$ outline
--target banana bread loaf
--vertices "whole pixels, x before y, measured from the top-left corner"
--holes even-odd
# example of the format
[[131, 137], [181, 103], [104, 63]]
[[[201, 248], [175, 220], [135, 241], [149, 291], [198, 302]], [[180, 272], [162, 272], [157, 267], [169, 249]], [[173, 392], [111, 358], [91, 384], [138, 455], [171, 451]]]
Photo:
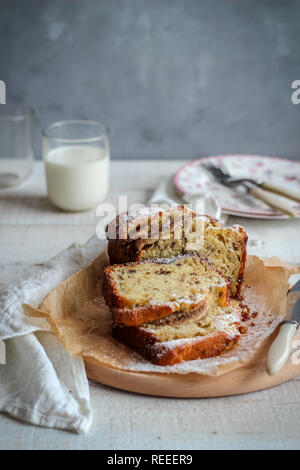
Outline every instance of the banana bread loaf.
[[167, 210], [163, 210], [156, 208], [145, 208], [131, 214], [125, 213], [119, 215], [107, 226], [108, 250], [110, 264], [120, 264], [154, 258], [167, 258], [197, 250], [203, 257], [208, 259], [231, 283], [230, 292], [231, 297], [238, 297], [245, 267], [247, 236], [245, 230], [240, 226], [224, 227], [215, 220], [208, 216], [201, 216], [185, 206], [176, 205]]
[[197, 253], [190, 253], [176, 257], [160, 259], [152, 259], [120, 265], [107, 266], [104, 271], [103, 292], [105, 299], [113, 314], [114, 323], [121, 323], [127, 325], [137, 325], [169, 315], [174, 312], [188, 312], [195, 311], [204, 314], [211, 305], [227, 306], [229, 302], [229, 290], [230, 282], [207, 261]]

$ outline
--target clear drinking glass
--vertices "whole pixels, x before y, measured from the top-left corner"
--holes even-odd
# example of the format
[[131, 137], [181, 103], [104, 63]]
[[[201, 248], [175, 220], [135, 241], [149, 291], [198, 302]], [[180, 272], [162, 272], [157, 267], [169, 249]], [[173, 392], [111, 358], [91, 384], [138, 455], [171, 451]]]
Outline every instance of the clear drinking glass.
[[43, 131], [43, 155], [45, 167], [48, 195], [53, 204], [66, 211], [81, 211], [94, 208], [105, 199], [108, 190], [110, 149], [109, 148], [109, 130], [107, 126], [96, 121], [82, 120], [71, 120], [53, 123]]
[[30, 107], [1, 104], [0, 107], [0, 188], [4, 188], [16, 185], [25, 180], [30, 174], [33, 168], [34, 156], [34, 135], [35, 115], [34, 111]]

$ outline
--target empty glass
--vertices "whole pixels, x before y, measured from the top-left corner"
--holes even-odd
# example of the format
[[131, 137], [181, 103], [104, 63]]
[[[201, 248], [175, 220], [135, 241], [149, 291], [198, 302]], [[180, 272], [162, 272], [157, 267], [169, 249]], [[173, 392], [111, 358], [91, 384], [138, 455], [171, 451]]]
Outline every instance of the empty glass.
[[18, 184], [25, 180], [30, 174], [33, 168], [34, 156], [34, 129], [35, 117], [34, 112], [30, 107], [1, 104], [0, 107], [0, 188], [10, 187]]

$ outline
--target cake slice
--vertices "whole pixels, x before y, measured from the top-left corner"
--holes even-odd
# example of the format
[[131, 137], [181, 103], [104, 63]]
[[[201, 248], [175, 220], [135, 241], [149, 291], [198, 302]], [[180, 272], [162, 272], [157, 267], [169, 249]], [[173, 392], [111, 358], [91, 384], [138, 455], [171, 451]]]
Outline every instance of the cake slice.
[[121, 265], [107, 266], [104, 271], [103, 292], [105, 299], [113, 314], [114, 323], [120, 323], [128, 326], [137, 325], [170, 315], [175, 312], [196, 312], [203, 315], [211, 305], [227, 306], [229, 301], [229, 290], [230, 282], [207, 261], [196, 252], [171, 258], [153, 259]]
[[239, 303], [235, 300], [231, 300], [229, 305], [224, 308], [215, 305], [210, 308], [208, 314], [204, 317], [196, 314], [188, 316], [185, 314], [177, 313], [156, 321], [145, 323], [140, 326], [113, 325], [113, 335], [117, 340], [138, 352], [147, 360], [158, 365], [165, 366], [196, 359], [203, 359], [220, 355], [232, 349], [239, 339], [241, 329], [240, 324], [241, 316]]
[[231, 282], [229, 294], [233, 297], [238, 297], [243, 277], [246, 257], [247, 234], [241, 226], [224, 227], [211, 217], [197, 214], [186, 206], [176, 205], [167, 210], [155, 208], [145, 208], [133, 213], [123, 213], [116, 217], [107, 227], [108, 249], [110, 264], [134, 262], [154, 258], [167, 258], [186, 253], [196, 251], [206, 258]]

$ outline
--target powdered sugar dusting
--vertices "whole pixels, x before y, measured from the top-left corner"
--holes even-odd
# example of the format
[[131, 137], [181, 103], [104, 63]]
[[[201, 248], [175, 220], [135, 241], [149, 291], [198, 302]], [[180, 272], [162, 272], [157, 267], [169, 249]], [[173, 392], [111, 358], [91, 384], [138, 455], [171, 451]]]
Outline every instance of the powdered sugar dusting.
[[[237, 325], [233, 325], [232, 323], [240, 321], [240, 317], [235, 313], [228, 315], [228, 318], [222, 318], [222, 320], [216, 322], [216, 331], [221, 332], [222, 330], [233, 337], [240, 334], [238, 330]], [[215, 334], [215, 332], [212, 332], [207, 335], [203, 336], [196, 336], [192, 338], [184, 338], [168, 341], [161, 343], [165, 348], [172, 349], [179, 346], [182, 346], [188, 343], [190, 345], [198, 342], [202, 339]]]

